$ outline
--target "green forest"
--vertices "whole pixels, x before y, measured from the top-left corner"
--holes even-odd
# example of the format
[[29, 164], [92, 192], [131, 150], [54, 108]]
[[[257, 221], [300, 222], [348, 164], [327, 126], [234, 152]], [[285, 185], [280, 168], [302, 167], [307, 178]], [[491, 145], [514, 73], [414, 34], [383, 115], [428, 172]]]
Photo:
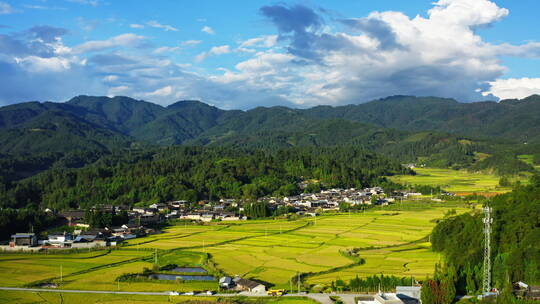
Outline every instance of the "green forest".
[[[492, 261], [493, 286], [504, 293], [509, 293], [512, 282], [522, 281], [532, 285], [538, 285], [540, 280], [540, 175], [533, 175], [529, 186], [518, 185], [512, 192], [494, 197], [487, 202], [493, 210], [492, 247]], [[436, 280], [431, 283], [435, 285], [443, 281], [447, 284], [452, 283], [459, 294], [480, 294], [482, 290], [483, 256], [483, 214], [480, 209], [475, 212], [447, 218], [439, 223], [433, 230], [432, 239], [433, 249], [444, 254], [445, 258], [445, 263], [435, 275]]]
[[166, 107], [126, 97], [113, 97], [77, 96], [64, 103], [36, 102], [21, 103], [0, 108], [0, 167], [2, 171], [0, 178], [4, 181], [24, 178], [53, 167], [64, 168], [81, 167], [117, 150], [136, 150], [159, 146], [164, 147], [178, 145], [195, 146], [230, 147], [273, 150], [304, 147], [355, 146], [386, 155], [403, 163], [420, 162], [431, 167], [493, 171], [500, 175], [512, 175], [522, 171], [534, 171], [534, 167], [516, 158], [522, 154], [538, 154], [540, 128], [537, 118], [540, 112], [538, 95], [518, 101], [490, 102], [466, 104], [449, 99], [431, 97], [395, 96], [362, 104], [337, 107], [320, 106], [309, 109], [293, 109], [285, 107], [260, 107], [245, 111], [220, 109], [197, 101], [180, 101]]
[[381, 176], [412, 173], [409, 169], [404, 168], [397, 162], [357, 147], [296, 148], [271, 151], [231, 148], [175, 147], [135, 151], [124, 151], [103, 157], [91, 165], [80, 168], [54, 168], [23, 180], [3, 183], [0, 189], [0, 200], [3, 208], [20, 208], [31, 205], [58, 210], [77, 208], [85, 208], [96, 205], [131, 205], [141, 202], [147, 203], [164, 202], [176, 199], [183, 199], [193, 202], [204, 199], [213, 200], [220, 198], [255, 198], [267, 195], [290, 195], [299, 193], [298, 181], [315, 179], [328, 187], [365, 187], [379, 182]]
[[[300, 193], [299, 182], [306, 180], [314, 180], [326, 187], [367, 187], [386, 181], [381, 177], [397, 174], [413, 174], [411, 170], [403, 168], [400, 163], [360, 148], [343, 146], [322, 148], [295, 148], [269, 151], [253, 149], [194, 147], [175, 147], [139, 150], [126, 150], [104, 156], [92, 164], [81, 168], [54, 167], [29, 178], [16, 181], [4, 180], [0, 187], [0, 230], [12, 224], [10, 213], [13, 209], [44, 210], [48, 208], [53, 210], [86, 209], [99, 205], [131, 206], [138, 204], [146, 205], [173, 200], [186, 200], [193, 203], [203, 199], [213, 201], [223, 198], [255, 199], [267, 195], [287, 196]], [[253, 212], [248, 208], [250, 215], [257, 217], [268, 216], [266, 208], [254, 205]], [[45, 221], [43, 217], [31, 212], [21, 223]]]

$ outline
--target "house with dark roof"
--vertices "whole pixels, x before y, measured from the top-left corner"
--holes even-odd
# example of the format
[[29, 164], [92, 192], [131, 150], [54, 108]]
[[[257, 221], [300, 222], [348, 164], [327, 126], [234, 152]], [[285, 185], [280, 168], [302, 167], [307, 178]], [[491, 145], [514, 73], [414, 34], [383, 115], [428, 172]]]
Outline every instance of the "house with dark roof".
[[234, 282], [236, 285], [236, 290], [252, 292], [253, 293], [259, 293], [263, 294], [266, 293], [266, 286], [260, 283], [254, 281], [241, 278], [235, 278]]
[[85, 212], [84, 210], [74, 210], [70, 211], [66, 211], [59, 214], [68, 221], [68, 225], [70, 226], [74, 226], [78, 224], [84, 224], [84, 220]]

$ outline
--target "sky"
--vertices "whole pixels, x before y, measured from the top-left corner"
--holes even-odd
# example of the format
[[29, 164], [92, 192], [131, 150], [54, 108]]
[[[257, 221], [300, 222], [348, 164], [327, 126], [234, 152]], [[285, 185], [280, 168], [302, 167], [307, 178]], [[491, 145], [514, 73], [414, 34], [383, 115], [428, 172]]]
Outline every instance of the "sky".
[[540, 7], [538, 0], [384, 0], [372, 1], [350, 0], [316, 0], [276, 2], [252, 0], [223, 1], [219, 0], [0, 0], [0, 106], [27, 101], [65, 101], [76, 95], [127, 96], [165, 105], [181, 100], [198, 100], [226, 109], [247, 109], [256, 107], [281, 105], [300, 108], [322, 105], [356, 104], [394, 95], [434, 96], [452, 98], [462, 102], [522, 98], [540, 92], [540, 19], [536, 17]]

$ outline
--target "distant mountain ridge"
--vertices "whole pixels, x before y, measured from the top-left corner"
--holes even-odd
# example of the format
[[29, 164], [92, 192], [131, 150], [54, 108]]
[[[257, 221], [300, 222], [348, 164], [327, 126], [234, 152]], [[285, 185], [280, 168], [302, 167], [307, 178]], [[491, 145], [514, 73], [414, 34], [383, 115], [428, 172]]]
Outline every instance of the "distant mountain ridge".
[[[0, 107], [0, 138], [3, 144], [0, 153], [18, 152], [18, 144], [11, 143], [16, 133], [19, 141], [30, 135], [28, 129], [38, 129], [62, 118], [63, 123], [56, 126], [58, 132], [79, 138], [91, 138], [92, 133], [84, 134], [80, 130], [91, 130], [103, 137], [90, 140], [98, 147], [106, 148], [128, 146], [133, 140], [154, 145], [197, 144], [207, 144], [253, 143], [257, 146], [272, 142], [281, 145], [324, 145], [354, 142], [354, 138], [359, 136], [365, 139], [368, 134], [385, 133], [396, 140], [404, 139], [400, 132], [440, 132], [475, 138], [493, 138], [521, 142], [540, 142], [540, 96], [536, 95], [520, 100], [506, 100], [499, 102], [460, 103], [452, 99], [429, 97], [395, 96], [357, 105], [336, 106], [318, 106], [307, 109], [293, 109], [280, 106], [255, 108], [247, 111], [233, 110], [223, 110], [198, 101], [180, 101], [165, 107], [153, 103], [121, 96], [111, 98], [80, 95], [64, 103], [42, 102], [29, 102]], [[330, 130], [335, 133], [341, 128], [342, 137], [333, 137]], [[26, 145], [24, 150], [32, 150], [31, 145]], [[55, 136], [51, 133], [47, 135], [49, 140]]]
[[0, 180], [10, 181], [31, 176], [48, 169], [78, 168], [97, 161], [103, 155], [130, 153], [134, 150], [179, 145], [204, 146], [232, 146], [250, 149], [278, 149], [296, 147], [316, 147], [339, 146], [360, 147], [392, 158], [402, 163], [417, 162], [436, 167], [495, 171], [499, 174], [514, 174], [518, 171], [535, 171], [533, 167], [518, 159], [516, 155], [540, 153], [540, 96], [535, 95], [522, 100], [506, 100], [499, 103], [487, 102], [464, 104], [451, 99], [428, 97], [394, 96], [364, 104], [334, 107], [319, 106], [308, 109], [293, 109], [285, 107], [258, 107], [247, 111], [225, 110], [197, 101], [180, 101], [165, 107], [148, 102], [127, 97], [113, 97], [77, 96], [64, 103], [42, 102], [29, 102], [0, 107], [0, 166], [3, 170]]
[[451, 99], [428, 97], [396, 96], [382, 99], [363, 104], [321, 109], [317, 107], [306, 110], [307, 114], [315, 117], [340, 118], [374, 124], [379, 126], [412, 131], [432, 130], [476, 137], [500, 137], [523, 141], [540, 141], [540, 119], [538, 119], [540, 112], [540, 95], [533, 95], [521, 100], [504, 100], [500, 102], [487, 102], [461, 103]]

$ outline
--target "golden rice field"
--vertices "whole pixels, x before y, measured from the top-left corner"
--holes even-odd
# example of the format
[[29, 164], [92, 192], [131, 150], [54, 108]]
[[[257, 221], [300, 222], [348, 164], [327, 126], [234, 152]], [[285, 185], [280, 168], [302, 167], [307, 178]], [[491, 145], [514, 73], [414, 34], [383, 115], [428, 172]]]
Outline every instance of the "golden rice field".
[[[433, 168], [415, 168], [416, 175], [400, 175], [388, 177], [393, 181], [400, 184], [419, 185], [441, 186], [444, 190], [458, 194], [487, 193], [497, 194], [511, 191], [511, 187], [501, 187], [499, 184], [500, 177], [496, 175], [482, 172], [472, 172], [465, 170], [460, 170]], [[528, 176], [511, 178], [514, 180], [518, 179], [522, 182], [527, 182]]]
[[[203, 225], [178, 225], [165, 229], [163, 233], [132, 240], [119, 249], [94, 251], [73, 254], [0, 254], [0, 286], [21, 287], [40, 281], [55, 282], [65, 289], [139, 291], [184, 291], [217, 289], [217, 282], [161, 282], [118, 282], [117, 278], [124, 273], [141, 273], [145, 267], [152, 268], [157, 253], [158, 265], [176, 264], [180, 266], [204, 266], [212, 272], [220, 271], [229, 275], [238, 275], [266, 282], [277, 287], [288, 288], [291, 278], [299, 273], [314, 272], [305, 283], [327, 285], [337, 279], [347, 279], [357, 276], [363, 277], [378, 274], [423, 278], [431, 274], [440, 257], [437, 253], [432, 252], [427, 238], [437, 219], [442, 218], [447, 211], [453, 208], [460, 213], [468, 210], [449, 203], [432, 204], [428, 207], [419, 201], [389, 208], [372, 209], [363, 213], [323, 215], [316, 218], [311, 217], [294, 220], [261, 220], [231, 223], [214, 223]], [[353, 260], [341, 252], [357, 247], [360, 255], [366, 262], [362, 265], [353, 265]]]
[[[158, 304], [181, 303], [189, 301], [197, 301], [198, 303], [219, 302], [219, 298], [215, 297], [171, 296], [137, 295], [94, 294], [78, 294], [64, 293], [36, 292], [0, 291], [0, 303], [21, 304], [33, 304], [37, 303], [50, 304], [63, 304], [76, 303], [101, 304], [105, 303], [114, 304]], [[307, 298], [294, 297], [278, 298], [270, 298], [260, 299], [242, 298], [242, 303], [265, 304], [316, 304], [317, 302]]]
[[324, 275], [311, 277], [307, 283], [327, 284], [339, 278], [374, 275], [382, 273], [400, 276], [414, 276], [423, 278], [432, 273], [434, 265], [439, 259], [439, 255], [431, 251], [429, 246], [420, 241], [428, 235], [434, 225], [433, 220], [442, 217], [446, 208], [437, 208], [418, 211], [389, 212], [382, 210], [373, 211], [363, 214], [323, 216], [315, 220], [307, 219], [308, 225], [296, 230], [286, 233], [267, 235], [262, 234], [250, 238], [213, 247], [207, 249], [219, 267], [228, 273], [241, 275], [272, 283], [280, 287], [288, 287], [290, 278], [298, 272], [321, 272], [329, 269], [351, 264], [352, 260], [340, 253], [343, 249], [366, 248], [358, 253], [366, 260], [365, 264], [345, 271], [333, 272]]

